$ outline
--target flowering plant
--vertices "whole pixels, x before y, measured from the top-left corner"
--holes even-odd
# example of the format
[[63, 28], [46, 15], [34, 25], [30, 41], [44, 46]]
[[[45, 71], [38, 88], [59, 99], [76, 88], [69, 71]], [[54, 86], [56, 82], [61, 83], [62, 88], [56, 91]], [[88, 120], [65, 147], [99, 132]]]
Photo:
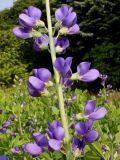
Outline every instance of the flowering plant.
[[[33, 128], [29, 128], [29, 131], [32, 135], [32, 141], [27, 142], [20, 146], [16, 146], [10, 150], [15, 154], [21, 152], [32, 157], [38, 158], [49, 153], [59, 152], [65, 155], [66, 160], [71, 160], [83, 157], [87, 146], [91, 146], [96, 152], [96, 148], [91, 144], [99, 140], [100, 136], [100, 132], [94, 129], [94, 124], [100, 120], [106, 115], [107, 111], [106, 107], [96, 107], [96, 100], [91, 99], [86, 101], [85, 105], [82, 111], [77, 113], [73, 112], [70, 118], [69, 111], [69, 107], [71, 102], [76, 100], [76, 96], [73, 94], [71, 94], [69, 99], [64, 99], [69, 89], [74, 83], [74, 81], [78, 80], [82, 82], [92, 82], [101, 76], [97, 69], [90, 69], [91, 63], [86, 61], [79, 64], [76, 69], [77, 71], [76, 73], [72, 73], [71, 64], [72, 66], [72, 57], [62, 58], [61, 55], [65, 53], [70, 44], [69, 40], [66, 35], [71, 35], [79, 33], [80, 31], [79, 25], [77, 23], [77, 15], [71, 7], [65, 5], [56, 10], [55, 13], [56, 24], [52, 27], [50, 8], [49, 0], [46, 1], [47, 27], [41, 19], [42, 15], [42, 11], [34, 6], [30, 6], [26, 9], [19, 16], [19, 22], [22, 27], [15, 27], [12, 32], [19, 38], [25, 39], [32, 38], [34, 39], [33, 47], [38, 53], [42, 50], [48, 50], [51, 56], [53, 67], [55, 84], [51, 81], [52, 75], [48, 69], [44, 68], [33, 69], [33, 75], [29, 77], [26, 82], [29, 95], [33, 97], [52, 96], [50, 97], [56, 96], [57, 102], [55, 106], [59, 111], [60, 115], [58, 119], [53, 120], [53, 121], [48, 123], [48, 127], [44, 130], [44, 134], [39, 132], [34, 132]], [[5, 133], [7, 129], [10, 125], [15, 119], [15, 117], [10, 117], [2, 126], [0, 132]], [[54, 85], [56, 89], [56, 93], [50, 94], [50, 87]], [[102, 159], [106, 158], [102, 153], [97, 150], [98, 155]], [[107, 149], [105, 143], [102, 148], [105, 152]], [[10, 135], [14, 137], [15, 133], [10, 131]], [[19, 127], [21, 134], [22, 132], [21, 125], [19, 122]], [[1, 160], [8, 158], [5, 156], [1, 156]], [[46, 159], [51, 159], [48, 155]], [[29, 125], [29, 123], [26, 124]]]

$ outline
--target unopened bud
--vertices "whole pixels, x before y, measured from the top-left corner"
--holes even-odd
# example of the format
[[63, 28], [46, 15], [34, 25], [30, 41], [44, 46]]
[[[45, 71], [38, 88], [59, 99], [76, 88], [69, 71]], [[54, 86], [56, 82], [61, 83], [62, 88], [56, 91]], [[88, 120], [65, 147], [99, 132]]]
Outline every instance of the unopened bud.
[[79, 114], [76, 114], [76, 119], [79, 120], [83, 120], [83, 121], [88, 119], [81, 113], [77, 113]]
[[72, 73], [71, 80], [79, 80], [80, 79], [80, 75], [78, 73], [74, 73], [73, 75]]
[[56, 52], [57, 53], [61, 53], [63, 50], [63, 48], [59, 46], [58, 46], [55, 48]]
[[40, 37], [42, 34], [39, 32], [35, 30], [32, 30], [31, 34], [33, 38]]
[[39, 20], [38, 20], [36, 25], [39, 27], [45, 27], [45, 23], [43, 21]]
[[67, 35], [68, 33], [69, 32], [67, 27], [64, 27], [60, 29], [59, 32], [63, 35]]

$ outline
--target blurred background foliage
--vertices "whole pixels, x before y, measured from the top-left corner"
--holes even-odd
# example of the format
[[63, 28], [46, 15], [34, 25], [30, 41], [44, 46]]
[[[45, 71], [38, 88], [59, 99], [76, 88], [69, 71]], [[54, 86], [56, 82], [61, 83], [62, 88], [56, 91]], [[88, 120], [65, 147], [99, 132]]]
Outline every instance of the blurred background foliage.
[[[80, 26], [81, 30], [80, 34], [72, 36], [69, 36], [70, 46], [66, 54], [62, 57], [72, 56], [74, 57], [72, 67], [73, 72], [76, 72], [76, 67], [81, 61], [86, 60], [92, 62], [92, 66], [98, 69], [103, 73], [105, 73], [109, 76], [108, 83], [112, 84], [114, 88], [120, 88], [120, 28], [120, 0], [113, 1], [115, 0], [55, 0], [51, 0], [51, 10], [53, 17], [53, 23], [54, 21], [54, 13], [57, 8], [61, 6], [61, 4], [66, 4], [72, 6], [77, 13], [78, 17], [78, 22]], [[33, 41], [32, 39], [26, 40], [17, 39], [12, 32], [12, 28], [20, 24], [18, 22], [18, 17], [21, 12], [30, 5], [32, 5], [40, 8], [43, 13], [42, 18], [46, 23], [45, 0], [18, 0], [11, 9], [7, 9], [1, 12], [0, 13], [0, 85], [5, 85], [9, 86], [12, 84], [14, 76], [17, 75], [22, 78], [26, 78], [33, 68], [46, 67], [50, 70], [52, 68], [51, 63], [50, 56], [47, 52], [41, 53], [34, 51], [32, 45]]]

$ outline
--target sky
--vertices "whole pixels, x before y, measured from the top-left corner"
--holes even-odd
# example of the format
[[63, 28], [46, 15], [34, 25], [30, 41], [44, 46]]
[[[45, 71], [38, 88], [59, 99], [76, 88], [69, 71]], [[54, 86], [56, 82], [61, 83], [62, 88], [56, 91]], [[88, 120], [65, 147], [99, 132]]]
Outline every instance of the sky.
[[4, 10], [5, 8], [9, 8], [13, 6], [13, 2], [16, 0], [0, 0], [0, 11]]

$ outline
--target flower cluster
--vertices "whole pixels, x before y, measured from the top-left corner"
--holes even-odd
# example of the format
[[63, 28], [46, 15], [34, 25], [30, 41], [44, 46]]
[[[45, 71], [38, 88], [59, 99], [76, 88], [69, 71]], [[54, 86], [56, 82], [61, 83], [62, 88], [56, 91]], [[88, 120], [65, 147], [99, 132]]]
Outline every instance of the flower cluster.
[[81, 152], [79, 153], [84, 153], [85, 146], [87, 143], [91, 143], [98, 140], [100, 136], [98, 132], [97, 131], [92, 129], [92, 128], [94, 121], [102, 119], [105, 115], [106, 115], [107, 111], [104, 107], [95, 108], [96, 104], [96, 101], [94, 100], [88, 100], [85, 105], [84, 109], [84, 113], [82, 116], [81, 113], [77, 115], [76, 114], [76, 119], [85, 119], [88, 121], [84, 122], [81, 121], [75, 124], [74, 125], [73, 127], [78, 135], [80, 135], [81, 138], [74, 137], [73, 140], [73, 144], [72, 142], [73, 148], [74, 153], [77, 149]]
[[[19, 19], [18, 20], [22, 27], [16, 27], [13, 29], [13, 33], [19, 38], [25, 39], [33, 37], [35, 38], [34, 41], [33, 47], [35, 51], [37, 51], [44, 50], [48, 48], [49, 40], [49, 38], [47, 34], [44, 34], [47, 32], [46, 29], [44, 22], [40, 20], [41, 18], [42, 13], [40, 9], [39, 9], [35, 7], [31, 6], [27, 8], [29, 9], [25, 9], [23, 13], [19, 15]], [[66, 36], [68, 34], [73, 35], [71, 34], [75, 34], [79, 32], [79, 27], [77, 23], [77, 16], [75, 12], [73, 12], [73, 9], [67, 6], [62, 6], [62, 7], [57, 10], [56, 9], [55, 16], [57, 23], [56, 23], [57, 25], [55, 29], [59, 28], [58, 35], [54, 38], [54, 42], [56, 53], [60, 54], [60, 53], [64, 54], [66, 50], [69, 46], [69, 41], [67, 37], [58, 37], [62, 35]]]

